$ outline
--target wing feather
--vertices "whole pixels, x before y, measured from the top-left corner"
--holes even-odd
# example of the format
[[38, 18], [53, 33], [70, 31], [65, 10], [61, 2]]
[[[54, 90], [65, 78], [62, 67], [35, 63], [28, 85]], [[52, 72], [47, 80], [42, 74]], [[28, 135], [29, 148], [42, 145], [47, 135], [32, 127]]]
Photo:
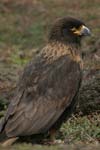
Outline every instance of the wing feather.
[[64, 111], [71, 103], [77, 91], [77, 88], [79, 88], [81, 72], [80, 71], [79, 64], [73, 61], [67, 56], [64, 56], [61, 58], [49, 65], [37, 65], [37, 67], [35, 67], [32, 63], [28, 66], [26, 68], [18, 86], [18, 87], [15, 98], [11, 103], [9, 107], [6, 115], [6, 119], [7, 123], [6, 122], [5, 129], [6, 133], [9, 137], [34, 134], [39, 133], [41, 133], [47, 131], [56, 121], [61, 115]]

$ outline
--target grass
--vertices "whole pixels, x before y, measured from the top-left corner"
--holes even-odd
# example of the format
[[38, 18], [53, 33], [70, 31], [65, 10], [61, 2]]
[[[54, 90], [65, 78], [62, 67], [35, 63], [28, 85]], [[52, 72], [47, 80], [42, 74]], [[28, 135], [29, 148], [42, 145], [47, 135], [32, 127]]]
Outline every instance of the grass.
[[74, 116], [70, 119], [69, 120], [67, 123], [63, 124], [62, 128], [61, 129], [63, 135], [65, 140], [71, 142], [75, 141], [92, 142], [98, 139], [100, 139], [100, 126], [99, 128], [100, 123], [99, 120], [100, 122], [99, 116], [100, 118], [100, 115], [94, 114], [90, 116], [80, 116], [76, 117]]
[[99, 150], [99, 146], [98, 143], [95, 147], [93, 144], [87, 145], [89, 144], [84, 144], [86, 145], [79, 143], [75, 144], [77, 145], [71, 144], [73, 145], [62, 145], [56, 146], [58, 145], [54, 146], [48, 146], [34, 145], [34, 146], [30, 144], [26, 144], [18, 145], [18, 144], [11, 147], [4, 148], [0, 147], [2, 150], [67, 150], [65, 149], [72, 150], [91, 150], [96, 149], [94, 150]]

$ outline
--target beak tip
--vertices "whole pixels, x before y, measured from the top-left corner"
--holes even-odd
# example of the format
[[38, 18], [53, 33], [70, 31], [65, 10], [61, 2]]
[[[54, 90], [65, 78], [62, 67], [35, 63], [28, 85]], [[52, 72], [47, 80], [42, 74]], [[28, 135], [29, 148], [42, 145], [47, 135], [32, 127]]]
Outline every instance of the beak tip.
[[91, 32], [90, 29], [85, 26], [83, 26], [82, 35], [87, 36], [91, 36]]
[[87, 34], [89, 36], [91, 36], [91, 32], [89, 28]]

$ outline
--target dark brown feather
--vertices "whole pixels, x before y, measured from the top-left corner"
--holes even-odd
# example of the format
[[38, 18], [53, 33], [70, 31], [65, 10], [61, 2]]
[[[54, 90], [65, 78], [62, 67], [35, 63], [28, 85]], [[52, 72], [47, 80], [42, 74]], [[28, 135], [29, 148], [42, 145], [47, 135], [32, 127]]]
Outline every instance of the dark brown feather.
[[[67, 56], [63, 56], [56, 60], [51, 63], [46, 64], [40, 67], [41, 66], [39, 66], [34, 69], [34, 66], [29, 64], [28, 68], [27, 67], [25, 71], [23, 76], [22, 74], [22, 79], [20, 79], [20, 85], [18, 85], [18, 91], [16, 97], [15, 95], [15, 100], [12, 101], [8, 109], [7, 116], [7, 123], [5, 126], [5, 130], [8, 137], [12, 137], [19, 136], [34, 134], [42, 133], [48, 130], [57, 120], [68, 106], [71, 104], [72, 100], [76, 93], [79, 87], [81, 75], [80, 68], [79, 64], [71, 59], [69, 55]], [[36, 88], [34, 90], [34, 75], [38, 78], [35, 82], [35, 84]], [[26, 74], [27, 70], [28, 69], [30, 69], [29, 73]], [[24, 80], [27, 76], [29, 80]], [[32, 79], [30, 82], [30, 78]], [[31, 70], [31, 75], [30, 73]]]
[[[26, 66], [22, 75], [19, 80], [15, 94], [14, 98], [11, 102], [5, 115], [4, 120], [1, 125], [0, 130], [1, 134], [4, 130], [8, 138], [13, 137], [27, 135], [43, 133], [47, 131], [52, 128], [58, 129], [64, 120], [69, 117], [73, 110], [76, 105], [77, 99], [77, 95], [81, 83], [82, 75], [82, 62], [80, 48], [79, 46], [80, 42], [76, 40], [72, 40], [77, 37], [71, 38], [69, 34], [69, 42], [68, 39], [68, 34], [66, 39], [64, 39], [65, 35], [58, 33], [62, 33], [62, 26], [68, 22], [68, 18], [66, 22], [65, 18], [61, 20], [56, 23], [56, 30], [52, 29], [53, 34], [51, 34], [50, 38], [48, 43], [32, 61]], [[82, 22], [78, 22], [79, 24]]]

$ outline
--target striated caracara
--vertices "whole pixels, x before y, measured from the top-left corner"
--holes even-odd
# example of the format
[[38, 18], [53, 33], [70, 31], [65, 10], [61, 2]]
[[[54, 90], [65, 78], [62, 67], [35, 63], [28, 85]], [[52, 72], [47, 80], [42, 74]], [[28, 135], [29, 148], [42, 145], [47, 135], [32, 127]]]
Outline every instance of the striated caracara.
[[52, 131], [59, 129], [61, 125], [69, 116], [72, 112], [76, 105], [77, 101], [77, 96], [80, 86], [82, 78], [82, 62], [80, 46], [82, 37], [87, 36], [85, 35], [90, 35], [90, 30], [86, 27], [84, 23], [79, 20], [70, 17], [66, 17], [57, 20], [52, 27], [49, 35], [48, 42], [44, 48], [40, 52], [25, 68], [22, 75], [19, 80], [15, 94], [15, 95], [10, 104], [4, 117], [1, 122], [0, 127], [0, 137], [6, 137], [5, 140], [3, 138], [3, 145], [7, 145], [8, 143], [12, 143], [18, 137], [22, 136], [33, 135], [47, 132], [52, 133]]

